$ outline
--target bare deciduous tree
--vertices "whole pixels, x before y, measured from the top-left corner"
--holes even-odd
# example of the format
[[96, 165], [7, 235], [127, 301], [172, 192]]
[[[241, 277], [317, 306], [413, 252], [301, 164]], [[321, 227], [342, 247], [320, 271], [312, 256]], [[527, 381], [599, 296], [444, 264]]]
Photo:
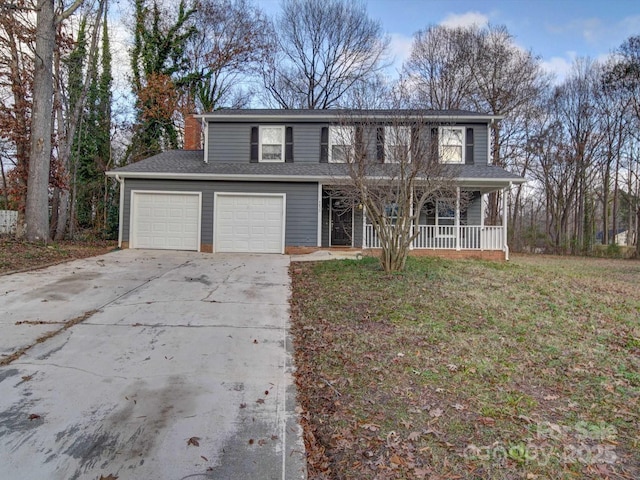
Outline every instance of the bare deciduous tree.
[[[539, 60], [529, 51], [525, 51], [516, 45], [513, 38], [504, 26], [472, 27], [456, 27], [433, 26], [416, 34], [410, 59], [404, 67], [415, 90], [414, 94], [417, 104], [422, 107], [440, 109], [468, 109], [506, 118], [491, 123], [491, 158], [492, 164], [517, 170], [515, 163], [521, 156], [522, 151], [514, 146], [518, 144], [512, 137], [521, 136], [523, 124], [536, 106], [538, 100], [549, 84], [549, 76], [543, 73]], [[496, 224], [499, 220], [501, 200], [498, 193], [490, 195], [487, 215], [489, 224]], [[516, 172], [524, 175], [524, 170]]]
[[360, 1], [338, 0], [283, 0], [282, 11], [276, 23], [278, 51], [264, 69], [263, 76], [266, 89], [275, 103], [282, 108], [326, 109], [336, 105], [342, 96], [360, 81], [367, 79], [382, 68], [389, 40], [383, 33], [380, 22], [369, 18], [364, 4]]
[[34, 64], [33, 108], [31, 119], [31, 138], [25, 219], [26, 219], [26, 238], [30, 241], [49, 241], [49, 225], [48, 194], [50, 163], [52, 150], [53, 80], [53, 54], [56, 43], [56, 26], [71, 15], [82, 4], [84, 0], [77, 0], [67, 9], [56, 14], [54, 6], [54, 0], [37, 0], [36, 42]]
[[[367, 219], [373, 226], [381, 251], [380, 264], [386, 272], [401, 271], [404, 267], [413, 241], [420, 233], [418, 226], [421, 218], [426, 214], [427, 205], [436, 203], [437, 199], [446, 198], [458, 199], [458, 205], [452, 204], [450, 208], [464, 209], [466, 200], [456, 188], [454, 181], [457, 174], [456, 166], [443, 164], [439, 161], [437, 140], [433, 130], [436, 126], [433, 116], [428, 116], [425, 111], [396, 109], [393, 115], [386, 114], [380, 118], [364, 111], [353, 111], [342, 118], [341, 134], [346, 137], [339, 144], [350, 146], [337, 152], [344, 157], [347, 181], [336, 179], [334, 191], [348, 206], [359, 205], [364, 209]], [[385, 135], [384, 143], [380, 143], [380, 135]]]
[[187, 55], [194, 82], [190, 87], [192, 99], [197, 109], [204, 112], [215, 110], [224, 106], [238, 108], [245, 106], [249, 99], [249, 93], [238, 86], [244, 76], [256, 73], [274, 49], [272, 24], [260, 9], [251, 4], [248, 0], [199, 0], [196, 6], [197, 10], [193, 18], [197, 33], [190, 38], [187, 47]]
[[419, 104], [426, 108], [441, 109], [462, 109], [471, 107], [471, 94], [473, 90], [473, 76], [471, 70], [474, 63], [473, 55], [474, 37], [477, 33], [476, 29], [461, 27], [453, 28], [437, 25], [415, 33], [410, 57], [404, 68], [414, 89], [412, 93]]
[[0, 136], [6, 141], [3, 159], [10, 168], [6, 173], [5, 192], [7, 204], [18, 210], [17, 236], [23, 236], [30, 137], [30, 121], [32, 101], [33, 65], [34, 25], [32, 16], [33, 4], [26, 0], [0, 4], [0, 92], [2, 96], [0, 103]]

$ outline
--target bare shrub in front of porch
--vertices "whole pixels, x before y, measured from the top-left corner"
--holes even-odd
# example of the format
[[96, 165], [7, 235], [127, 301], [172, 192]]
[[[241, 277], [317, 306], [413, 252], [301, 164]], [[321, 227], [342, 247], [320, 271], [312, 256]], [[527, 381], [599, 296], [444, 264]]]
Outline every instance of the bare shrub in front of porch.
[[464, 207], [466, 200], [455, 183], [457, 172], [455, 165], [441, 162], [441, 157], [447, 158], [446, 146], [438, 138], [438, 127], [432, 118], [428, 118], [419, 110], [398, 110], [398, 115], [385, 117], [384, 121], [373, 117], [356, 113], [343, 118], [340, 133], [344, 138], [332, 142], [334, 162], [337, 155], [346, 166], [347, 180], [335, 181], [334, 192], [344, 198], [346, 204], [361, 206], [364, 210], [367, 220], [374, 228], [377, 245], [381, 250], [380, 263], [386, 273], [404, 270], [407, 257], [415, 239], [420, 235], [420, 219], [426, 215], [426, 206], [441, 203], [457, 215]]

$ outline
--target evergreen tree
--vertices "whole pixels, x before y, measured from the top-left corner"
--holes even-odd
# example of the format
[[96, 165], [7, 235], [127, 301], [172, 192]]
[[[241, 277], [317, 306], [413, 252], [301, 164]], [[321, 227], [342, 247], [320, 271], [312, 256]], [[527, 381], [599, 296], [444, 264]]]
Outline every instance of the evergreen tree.
[[178, 132], [174, 123], [174, 117], [179, 108], [180, 91], [194, 82], [192, 76], [188, 74], [188, 64], [185, 53], [186, 43], [196, 32], [190, 20], [197, 10], [186, 6], [185, 0], [181, 0], [175, 22], [169, 25], [162, 21], [168, 16], [154, 0], [151, 7], [147, 7], [147, 0], [135, 0], [135, 19], [134, 46], [131, 53], [132, 85], [134, 93], [137, 97], [136, 107], [137, 115], [133, 138], [127, 156], [129, 161], [136, 161], [164, 150], [179, 147]]
[[[112, 71], [110, 46], [108, 33], [107, 14], [105, 9], [102, 30], [102, 40], [99, 67], [97, 56], [93, 57], [92, 64], [89, 69], [92, 73], [81, 119], [75, 135], [71, 158], [72, 182], [72, 226], [84, 229], [91, 229], [99, 233], [104, 233], [108, 207], [110, 199], [109, 184], [105, 182], [104, 173], [110, 166], [111, 99]], [[80, 41], [83, 37], [79, 35], [77, 45], [70, 57], [69, 80], [70, 102], [72, 103], [76, 86], [74, 69], [81, 67], [80, 63], [72, 64], [86, 46]]]

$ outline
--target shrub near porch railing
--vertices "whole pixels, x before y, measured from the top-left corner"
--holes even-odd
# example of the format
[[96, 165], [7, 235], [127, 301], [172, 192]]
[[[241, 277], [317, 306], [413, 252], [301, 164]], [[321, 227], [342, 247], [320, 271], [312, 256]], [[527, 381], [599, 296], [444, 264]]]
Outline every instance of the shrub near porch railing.
[[[419, 234], [413, 243], [413, 249], [450, 249], [473, 250], [503, 250], [503, 226], [451, 226], [419, 225]], [[381, 248], [373, 225], [365, 225], [364, 248]], [[459, 242], [456, 241], [456, 231], [459, 231]]]

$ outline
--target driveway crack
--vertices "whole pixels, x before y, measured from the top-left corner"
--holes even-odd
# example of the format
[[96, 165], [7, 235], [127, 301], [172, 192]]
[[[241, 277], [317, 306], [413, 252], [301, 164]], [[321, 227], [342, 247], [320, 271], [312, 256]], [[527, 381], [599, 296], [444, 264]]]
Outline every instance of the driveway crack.
[[[126, 380], [130, 378], [130, 377], [116, 375], [102, 375], [91, 371], [76, 367], [61, 365], [54, 363], [42, 363], [38, 362], [37, 365], [40, 366], [49, 366], [56, 367], [62, 369], [74, 370], [88, 374], [96, 377], [103, 378], [115, 378], [122, 379]], [[33, 363], [27, 362], [19, 362], [14, 365], [34, 365]]]
[[49, 339], [54, 337], [64, 331], [84, 321], [111, 304], [152, 281], [159, 278], [167, 273], [182, 267], [191, 262], [187, 261], [159, 274], [149, 278], [143, 282], [102, 305], [94, 309], [87, 311], [80, 315], [65, 322], [60, 328], [47, 333], [36, 339], [34, 343], [21, 348], [0, 360], [0, 367], [8, 365], [20, 358], [36, 345], [44, 342]]
[[212, 302], [211, 300], [207, 300], [220, 288], [221, 285], [226, 284], [230, 277], [233, 272], [245, 266], [245, 264], [242, 264], [235, 267], [228, 271], [224, 279], [220, 282], [216, 284], [215, 288], [210, 291], [205, 297], [201, 299], [201, 301], [206, 302]]

